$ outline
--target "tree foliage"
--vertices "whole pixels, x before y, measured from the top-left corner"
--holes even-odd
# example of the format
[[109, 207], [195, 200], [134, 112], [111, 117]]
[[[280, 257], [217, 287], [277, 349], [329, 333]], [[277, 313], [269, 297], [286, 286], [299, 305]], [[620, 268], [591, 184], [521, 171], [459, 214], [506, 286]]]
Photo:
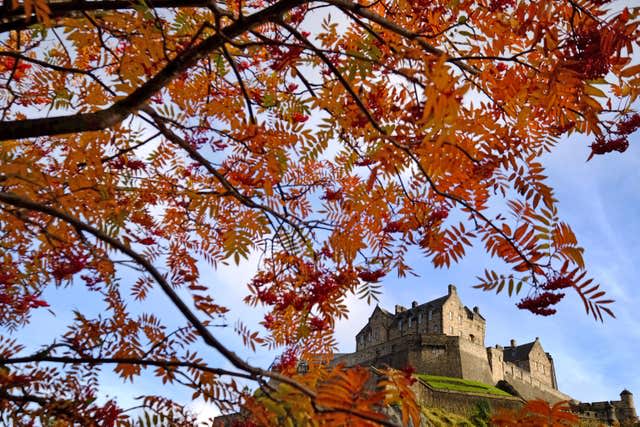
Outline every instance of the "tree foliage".
[[[557, 214], [556, 201], [540, 160], [566, 135], [578, 133], [591, 148], [591, 157], [627, 149], [629, 135], [640, 127], [640, 116], [632, 109], [640, 90], [640, 65], [631, 60], [638, 43], [638, 9], [609, 10], [603, 0], [528, 1], [524, 0], [372, 1], [335, 0], [153, 1], [11, 0], [0, 5], [0, 324], [5, 332], [0, 345], [0, 409], [6, 422], [117, 425], [135, 422], [115, 401], [97, 405], [99, 367], [133, 381], [149, 369], [164, 382], [176, 384], [228, 411], [242, 403], [256, 424], [278, 424], [285, 418], [296, 424], [390, 423], [379, 411], [384, 403], [402, 404], [403, 423], [420, 416], [410, 394], [411, 375], [387, 369], [377, 391], [365, 386], [370, 379], [366, 371], [326, 367], [321, 363], [335, 347], [332, 331], [335, 320], [348, 315], [344, 299], [351, 294], [374, 300], [385, 274], [410, 274], [406, 253], [417, 248], [437, 267], [451, 267], [475, 244], [504, 262], [504, 272], [484, 271], [476, 287], [522, 295], [517, 307], [548, 316], [567, 291], [574, 291], [597, 320], [613, 313], [604, 291], [588, 277], [576, 236]], [[214, 326], [229, 309], [216, 302], [217, 288], [206, 273], [230, 262], [237, 263], [255, 253], [262, 254], [258, 273], [248, 285], [247, 304], [268, 309], [260, 331], [239, 323], [235, 328], [248, 351], [262, 346], [282, 352], [274, 370], [250, 365], [216, 336]], [[78, 311], [65, 333], [31, 355], [24, 349], [29, 339], [19, 334], [33, 311], [49, 307], [48, 294], [70, 285], [99, 297], [105, 306], [99, 316]], [[182, 406], [163, 396], [145, 396], [140, 402], [150, 416], [188, 425], [193, 422]], [[184, 321], [179, 328], [169, 327], [164, 313], [144, 304], [151, 292], [162, 292]], [[195, 350], [202, 343], [221, 356], [230, 369], [208, 362], [212, 356]], [[237, 380], [250, 381], [261, 388], [260, 398], [246, 391]], [[300, 359], [310, 366], [305, 376], [295, 373]]]
[[566, 427], [579, 425], [579, 417], [571, 412], [569, 406], [565, 400], [551, 405], [545, 401], [537, 400], [528, 401], [525, 406], [518, 411], [503, 411], [495, 415], [491, 420], [492, 425], [500, 427], [524, 426], [539, 427]]

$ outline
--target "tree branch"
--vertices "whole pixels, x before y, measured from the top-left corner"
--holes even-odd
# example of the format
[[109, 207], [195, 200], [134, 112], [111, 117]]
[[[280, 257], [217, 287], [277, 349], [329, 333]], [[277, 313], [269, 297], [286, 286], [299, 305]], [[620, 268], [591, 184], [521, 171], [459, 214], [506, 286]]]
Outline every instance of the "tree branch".
[[[438, 56], [449, 56], [446, 52], [436, 47], [424, 40], [424, 36], [409, 30], [400, 26], [388, 19], [372, 12], [362, 5], [348, 0], [325, 0], [329, 3], [345, 11], [349, 11], [354, 14], [373, 22], [388, 30], [393, 32], [409, 40], [414, 41], [426, 52]], [[461, 69], [473, 74], [479, 73], [477, 69], [464, 63], [458, 59], [448, 57], [446, 60], [456, 65]]]
[[0, 358], [0, 365], [20, 364], [38, 362], [46, 362], [68, 364], [87, 364], [91, 365], [102, 364], [121, 364], [130, 365], [153, 366], [169, 368], [174, 367], [182, 367], [195, 369], [221, 376], [230, 376], [243, 378], [253, 380], [255, 379], [252, 375], [241, 372], [236, 372], [218, 368], [213, 368], [208, 366], [190, 362], [183, 362], [172, 360], [160, 360], [133, 358], [101, 358], [58, 356], [49, 356], [44, 352], [40, 352], [30, 356], [8, 358], [4, 359]]
[[177, 294], [159, 271], [144, 257], [118, 240], [104, 233], [98, 229], [77, 219], [66, 213], [53, 208], [21, 197], [12, 193], [0, 192], [0, 201], [9, 205], [45, 214], [59, 219], [73, 226], [76, 230], [86, 232], [128, 256], [149, 273], [180, 312], [198, 332], [206, 344], [214, 348], [228, 360], [233, 366], [250, 374], [252, 378], [266, 377], [290, 385], [311, 399], [315, 399], [317, 395], [312, 389], [284, 375], [252, 366], [222, 344], [207, 328]]
[[208, 54], [221, 47], [228, 41], [263, 23], [267, 22], [304, 3], [304, 0], [282, 0], [273, 5], [234, 22], [215, 34], [207, 38], [203, 42], [184, 51], [148, 81], [137, 88], [130, 94], [106, 109], [92, 113], [77, 114], [68, 116], [0, 122], [0, 141], [16, 139], [58, 135], [70, 133], [104, 130], [120, 122], [143, 107], [152, 96], [159, 91], [185, 70], [191, 67]]
[[[499, 227], [492, 222], [484, 213], [479, 210], [474, 208], [470, 203], [456, 196], [440, 190], [419, 159], [411, 149], [386, 132], [373, 117], [367, 108], [346, 79], [333, 63], [305, 37], [290, 25], [283, 22], [278, 22], [278, 24], [287, 30], [297, 39], [303, 43], [317, 55], [327, 66], [340, 82], [373, 127], [380, 135], [384, 139], [406, 154], [416, 165], [427, 181], [432, 190], [438, 195], [459, 204], [480, 218], [486, 224], [504, 238], [533, 273], [535, 272], [536, 265], [532, 262], [526, 256], [513, 240]], [[535, 273], [533, 276], [535, 281]]]
[[[96, 1], [70, 0], [72, 1], [50, 2], [48, 4], [51, 11], [50, 16], [53, 19], [64, 17], [80, 12], [103, 11], [130, 10], [137, 4], [129, 0], [100, 0]], [[25, 16], [24, 6], [20, 6], [3, 12], [3, 16], [0, 20], [5, 22], [0, 23], [0, 33], [11, 31], [19, 31], [24, 30], [38, 22], [35, 15]], [[155, 0], [149, 6], [154, 9], [179, 8], [207, 8], [210, 4], [212, 0]], [[6, 0], [7, 4], [11, 5], [11, 0]]]

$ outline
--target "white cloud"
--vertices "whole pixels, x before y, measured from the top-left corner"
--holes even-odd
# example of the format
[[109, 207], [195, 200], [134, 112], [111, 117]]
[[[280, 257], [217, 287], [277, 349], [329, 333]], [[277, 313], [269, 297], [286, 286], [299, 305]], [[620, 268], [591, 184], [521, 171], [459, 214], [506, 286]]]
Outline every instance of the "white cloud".
[[339, 346], [339, 352], [345, 353], [355, 351], [355, 336], [359, 330], [363, 327], [374, 308], [375, 304], [371, 305], [367, 304], [366, 301], [359, 298], [355, 294], [350, 294], [345, 299], [345, 303], [349, 310], [348, 318], [337, 321], [335, 328], [335, 337]]
[[188, 407], [197, 417], [197, 423], [203, 424], [210, 425], [210, 420], [220, 415], [221, 413], [220, 411], [214, 404], [206, 402], [202, 399], [197, 399], [189, 404]]
[[617, 396], [622, 390], [615, 387], [608, 374], [602, 370], [604, 364], [594, 364], [587, 358], [581, 355], [574, 355], [567, 352], [560, 352], [554, 355], [556, 372], [562, 372], [562, 382], [559, 384], [562, 391], [579, 400], [591, 401], [606, 400], [616, 400]]

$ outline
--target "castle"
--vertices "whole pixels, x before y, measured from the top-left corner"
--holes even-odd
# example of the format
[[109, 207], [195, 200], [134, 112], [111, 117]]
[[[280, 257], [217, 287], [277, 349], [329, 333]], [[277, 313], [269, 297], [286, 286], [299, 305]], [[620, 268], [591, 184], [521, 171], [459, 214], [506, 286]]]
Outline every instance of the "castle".
[[486, 321], [477, 306], [471, 309], [463, 305], [453, 285], [449, 285], [447, 295], [422, 304], [413, 302], [410, 308], [396, 305], [394, 314], [376, 306], [367, 323], [356, 335], [356, 349], [354, 353], [336, 355], [336, 361], [346, 365], [389, 366], [401, 369], [411, 365], [417, 372], [478, 381], [488, 384], [494, 384], [525, 400], [542, 399], [551, 402], [567, 400], [572, 401], [572, 409], [584, 418], [613, 425], [635, 425], [638, 421], [631, 393], [623, 391], [620, 401], [588, 403], [580, 403], [558, 390], [554, 363], [550, 354], [545, 352], [538, 338], [531, 342], [519, 345], [513, 340], [506, 346], [485, 347]]

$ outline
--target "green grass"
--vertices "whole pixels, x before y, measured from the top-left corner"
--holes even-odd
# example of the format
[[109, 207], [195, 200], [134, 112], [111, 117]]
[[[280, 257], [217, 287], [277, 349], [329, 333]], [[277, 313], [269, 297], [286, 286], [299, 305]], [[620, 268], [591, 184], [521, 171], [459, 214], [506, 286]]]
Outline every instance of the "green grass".
[[458, 378], [421, 374], [417, 374], [416, 376], [423, 381], [427, 383], [432, 387], [436, 389], [441, 389], [464, 392], [489, 394], [501, 396], [511, 396], [510, 394], [493, 386], [476, 381], [466, 380]]
[[474, 425], [469, 419], [459, 415], [448, 412], [438, 408], [422, 408], [422, 413], [430, 423], [427, 425], [442, 426], [469, 427], [474, 427]]

